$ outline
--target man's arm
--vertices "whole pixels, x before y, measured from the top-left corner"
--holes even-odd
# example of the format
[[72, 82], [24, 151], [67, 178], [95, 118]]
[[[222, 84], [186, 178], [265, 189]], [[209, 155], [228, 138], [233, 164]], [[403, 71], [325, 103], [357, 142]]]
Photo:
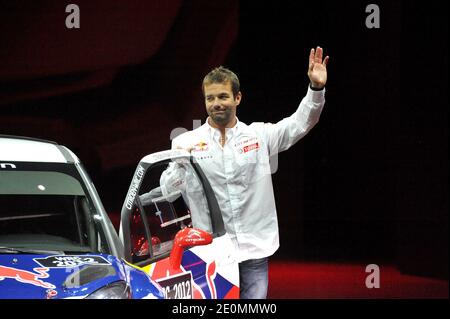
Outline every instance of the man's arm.
[[307, 72], [310, 82], [306, 96], [302, 100], [298, 108], [291, 116], [284, 119], [275, 124], [267, 123], [261, 125], [268, 144], [270, 156], [282, 151], [286, 150], [307, 134], [312, 127], [318, 122], [321, 112], [325, 103], [325, 85], [327, 81], [327, 65], [329, 58], [327, 55], [322, 61], [323, 55], [323, 49], [318, 46], [316, 50], [311, 49], [309, 57], [308, 72]]
[[[168, 196], [168, 194], [178, 191], [185, 191], [186, 183], [186, 169], [181, 165], [172, 161], [168, 166], [162, 173], [160, 180], [161, 191], [164, 196]], [[179, 137], [172, 139], [172, 150], [177, 149], [181, 149], [180, 142], [180, 138]]]

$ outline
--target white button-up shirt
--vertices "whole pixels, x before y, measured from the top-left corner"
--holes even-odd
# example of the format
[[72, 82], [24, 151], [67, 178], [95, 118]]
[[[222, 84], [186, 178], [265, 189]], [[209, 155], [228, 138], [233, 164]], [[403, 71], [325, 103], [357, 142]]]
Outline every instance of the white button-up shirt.
[[220, 143], [221, 134], [219, 130], [210, 126], [207, 120], [204, 125], [192, 131], [187, 132], [173, 139], [172, 148], [192, 149], [191, 153], [197, 160], [212, 186], [221, 209], [226, 230], [232, 239], [238, 252], [238, 261], [261, 258], [272, 255], [279, 248], [278, 222], [271, 176], [271, 169], [269, 159], [282, 151], [286, 150], [307, 134], [310, 129], [318, 122], [325, 100], [324, 95], [326, 90], [314, 91], [308, 88], [308, 92], [301, 102], [295, 113], [275, 124], [267, 123], [254, 123], [247, 125], [238, 120], [234, 127], [226, 130], [226, 141], [223, 147]]

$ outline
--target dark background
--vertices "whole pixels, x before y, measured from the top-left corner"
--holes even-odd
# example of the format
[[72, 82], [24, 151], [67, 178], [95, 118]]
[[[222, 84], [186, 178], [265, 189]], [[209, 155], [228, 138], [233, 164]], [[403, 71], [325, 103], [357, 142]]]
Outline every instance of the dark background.
[[[240, 77], [243, 101], [237, 112], [242, 122], [265, 121], [276, 122], [294, 111], [307, 89], [307, 61], [310, 48], [320, 45], [330, 57], [325, 107], [318, 125], [299, 143], [279, 156], [279, 169], [273, 177], [279, 217], [281, 247], [274, 257], [311, 260], [386, 262], [394, 264], [405, 273], [448, 278], [448, 24], [443, 2], [395, 1], [376, 1], [381, 13], [381, 29], [368, 29], [365, 25], [367, 1], [278, 2], [181, 0], [177, 1], [72, 1], [0, 1], [0, 134], [22, 135], [54, 140], [72, 149], [85, 164], [110, 215], [116, 221], [136, 165], [144, 155], [170, 147], [170, 132], [176, 128], [192, 129], [193, 120], [206, 118], [201, 93], [201, 79], [210, 69], [221, 64], [233, 69]], [[81, 29], [67, 29], [65, 7], [70, 2], [80, 6]]]

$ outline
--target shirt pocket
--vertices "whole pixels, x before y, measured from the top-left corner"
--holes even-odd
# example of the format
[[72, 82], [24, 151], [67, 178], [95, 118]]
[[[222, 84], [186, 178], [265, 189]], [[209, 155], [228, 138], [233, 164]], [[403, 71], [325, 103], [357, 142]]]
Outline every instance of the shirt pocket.
[[[249, 148], [245, 148], [245, 146], [237, 150], [236, 158], [236, 162], [238, 167], [237, 173], [239, 178], [240, 177], [245, 185], [248, 186], [258, 181], [265, 176], [268, 164], [268, 155], [265, 153], [263, 148], [259, 144], [258, 148], [252, 146]], [[270, 167], [269, 172], [270, 174]]]

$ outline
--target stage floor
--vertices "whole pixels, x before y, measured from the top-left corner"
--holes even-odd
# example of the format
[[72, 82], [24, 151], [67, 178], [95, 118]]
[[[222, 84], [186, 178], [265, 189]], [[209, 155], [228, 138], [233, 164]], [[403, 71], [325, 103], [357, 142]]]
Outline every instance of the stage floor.
[[449, 298], [449, 289], [448, 280], [443, 280], [402, 274], [393, 265], [379, 265], [380, 275], [380, 288], [374, 288], [370, 289], [366, 287], [366, 277], [371, 274], [365, 272], [366, 264], [344, 263], [320, 263], [276, 260], [269, 260], [269, 285], [268, 298], [275, 299], [362, 299], [408, 299]]

